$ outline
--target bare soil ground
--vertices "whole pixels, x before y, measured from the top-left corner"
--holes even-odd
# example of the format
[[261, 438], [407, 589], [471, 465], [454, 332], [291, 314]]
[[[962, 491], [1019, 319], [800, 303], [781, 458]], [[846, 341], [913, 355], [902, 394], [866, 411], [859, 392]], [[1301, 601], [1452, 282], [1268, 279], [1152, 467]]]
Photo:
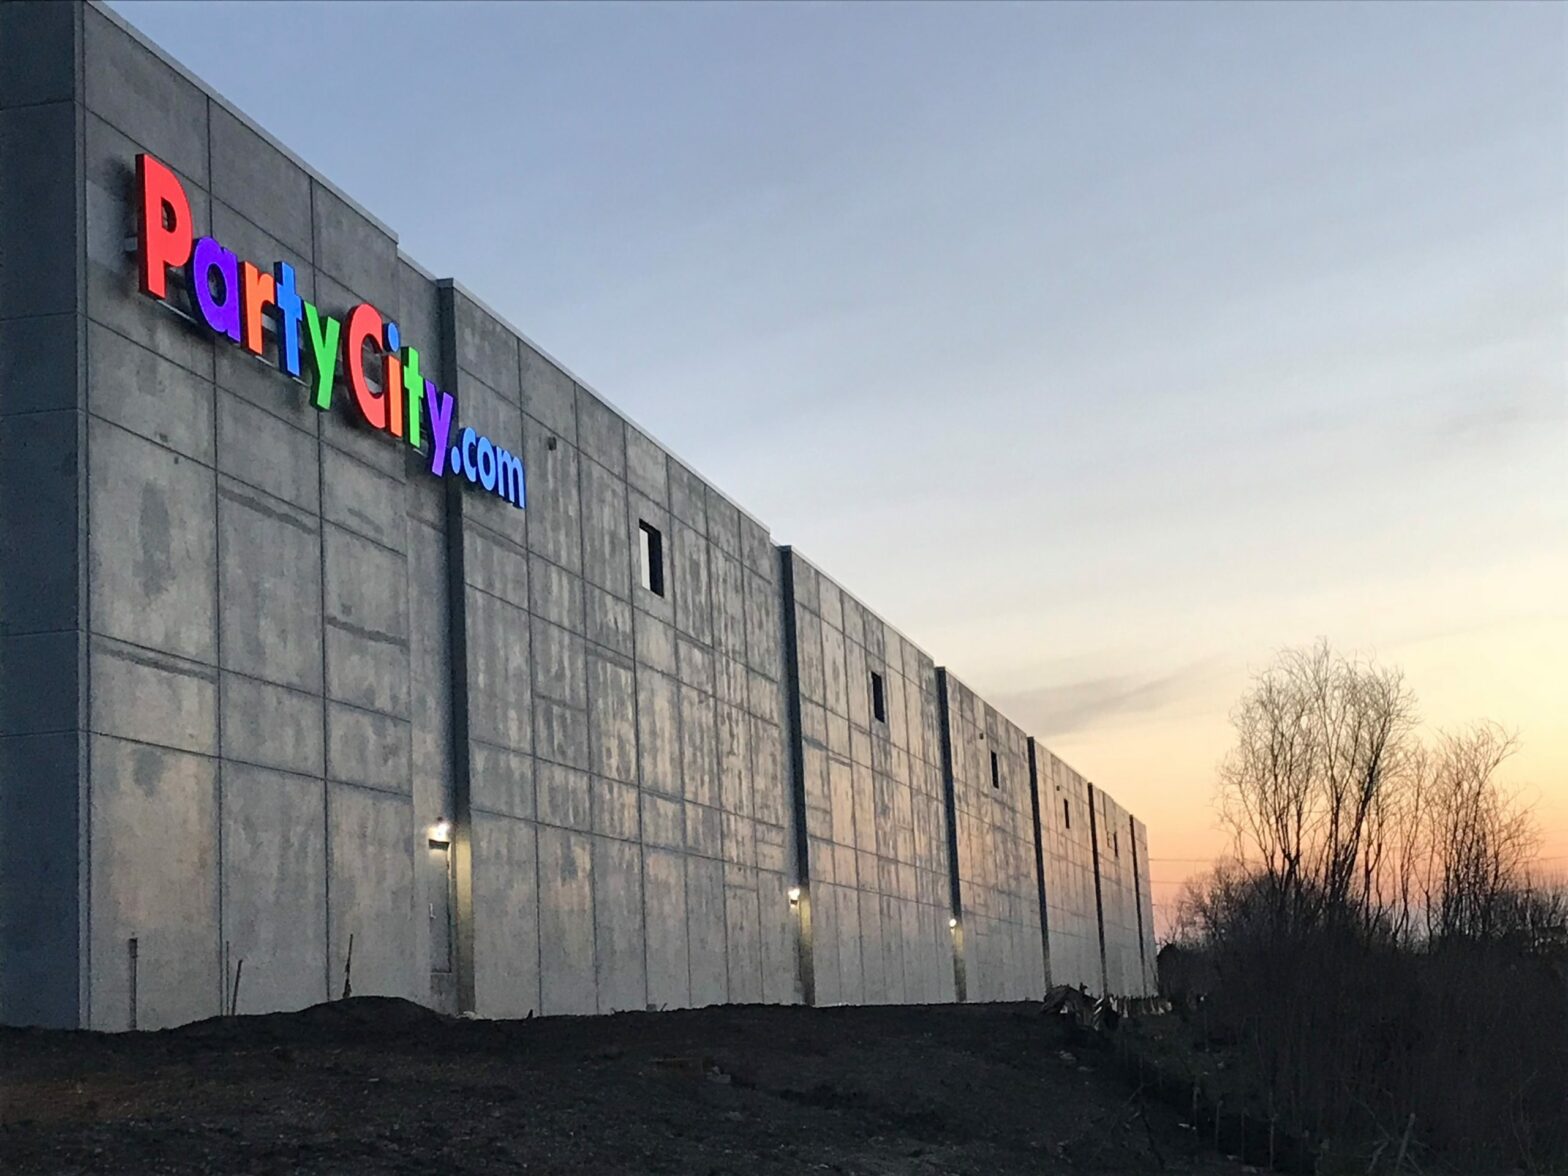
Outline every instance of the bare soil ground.
[[168, 1032], [121, 1034], [0, 1029], [0, 1173], [394, 1173], [457, 1172], [755, 1174], [803, 1172], [1041, 1174], [1177, 1172], [1217, 1176], [1256, 1170], [1205, 1150], [1200, 1135], [1142, 1092], [1104, 1046], [1080, 1040], [1034, 1005], [813, 1009], [757, 1007], [501, 1022], [452, 1020], [397, 999], [357, 998], [295, 1013], [215, 1019]]

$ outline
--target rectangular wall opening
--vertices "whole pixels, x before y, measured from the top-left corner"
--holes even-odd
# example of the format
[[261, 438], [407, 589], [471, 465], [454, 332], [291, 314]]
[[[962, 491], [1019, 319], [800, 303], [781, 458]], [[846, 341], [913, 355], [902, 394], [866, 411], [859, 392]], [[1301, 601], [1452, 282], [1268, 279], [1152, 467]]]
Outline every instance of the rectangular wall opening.
[[998, 754], [994, 751], [990, 752], [991, 781], [993, 789], [1000, 789], [1001, 785], [999, 758]]
[[1067, 798], [1063, 798], [1062, 802], [1063, 812], [1064, 828], [1070, 830], [1071, 826], [1070, 809], [1070, 803]]
[[882, 675], [875, 671], [870, 672], [872, 710], [874, 719], [879, 722], [886, 722], [886, 711], [884, 681]]
[[645, 521], [639, 520], [640, 569], [640, 583], [643, 588], [659, 596], [664, 596], [664, 576], [662, 538], [661, 532]]

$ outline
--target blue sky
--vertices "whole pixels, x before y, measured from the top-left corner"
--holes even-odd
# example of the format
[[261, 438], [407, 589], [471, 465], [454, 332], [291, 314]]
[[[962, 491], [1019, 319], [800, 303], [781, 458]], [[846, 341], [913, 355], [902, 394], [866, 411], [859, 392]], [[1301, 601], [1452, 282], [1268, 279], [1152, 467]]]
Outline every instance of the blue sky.
[[1526, 747], [1515, 767], [1568, 852], [1568, 398], [1564, 376], [1568, 262], [1568, 10], [1556, 5], [872, 5], [174, 4], [119, 2], [114, 7], [397, 231], [406, 252], [431, 270], [456, 277], [1011, 715], [1152, 822], [1155, 853], [1213, 849], [1208, 782], [1228, 740], [1225, 712], [1274, 649], [1318, 636], [1404, 664], [1434, 723], [1490, 717], [1519, 727]]

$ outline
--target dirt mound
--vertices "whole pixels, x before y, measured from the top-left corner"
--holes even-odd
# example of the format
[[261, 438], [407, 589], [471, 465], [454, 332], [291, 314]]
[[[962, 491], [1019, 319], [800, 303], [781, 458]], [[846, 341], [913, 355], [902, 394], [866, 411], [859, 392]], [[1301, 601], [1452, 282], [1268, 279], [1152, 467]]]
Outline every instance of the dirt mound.
[[804, 1009], [759, 1006], [501, 1022], [449, 1019], [402, 1000], [362, 997], [283, 1014], [214, 1019], [171, 1031], [115, 1035], [29, 1031], [0, 1037], [0, 1171], [12, 1176], [46, 1173], [417, 1173], [447, 1168], [472, 1173], [645, 1173], [787, 1176], [802, 1172], [984, 1176], [1181, 1172], [1233, 1176], [1247, 1169], [1205, 1150], [1207, 1140], [1126, 1077], [1112, 1049], [1067, 1049], [1069, 1026], [1026, 1005]]
[[168, 1036], [204, 1042], [243, 1045], [307, 1043], [324, 1044], [369, 1043], [393, 1039], [422, 1039], [451, 1027], [454, 1019], [400, 997], [359, 996], [341, 1000], [320, 1003], [295, 1012], [213, 1017], [163, 1032]]

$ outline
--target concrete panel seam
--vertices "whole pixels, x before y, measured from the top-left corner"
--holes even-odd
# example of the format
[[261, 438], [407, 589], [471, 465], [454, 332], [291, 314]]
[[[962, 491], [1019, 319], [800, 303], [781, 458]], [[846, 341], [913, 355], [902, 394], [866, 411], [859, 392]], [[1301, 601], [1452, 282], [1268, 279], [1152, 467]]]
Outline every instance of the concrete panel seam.
[[[217, 941], [213, 946], [214, 951], [222, 951], [223, 966], [218, 994], [218, 1011], [222, 1012], [228, 984], [228, 953], [222, 948], [226, 941], [225, 902], [225, 847], [223, 741], [223, 707], [220, 701], [215, 714], [217, 761], [214, 774], [215, 786], [214, 816], [216, 852], [215, 873], [215, 926]], [[217, 468], [219, 422], [215, 403], [212, 415], [213, 475], [215, 501], [218, 496], [244, 501], [251, 508], [309, 533], [295, 518], [285, 518], [262, 503], [250, 500], [224, 486]], [[215, 505], [212, 521], [214, 537], [213, 597], [216, 610], [221, 609], [224, 560], [224, 529]], [[209, 96], [206, 100], [208, 133], [206, 144], [208, 184], [212, 176], [211, 129], [211, 100]], [[214, 659], [220, 667], [223, 663], [223, 624], [214, 624]]]
[[119, 422], [87, 409], [79, 415], [89, 420], [94, 421], [171, 455], [183, 462], [187, 462], [202, 469], [216, 471], [215, 464], [189, 455], [155, 438], [149, 437], [125, 426]]
[[[93, 700], [89, 630], [91, 605], [86, 554], [91, 540], [90, 485], [90, 430], [85, 410], [90, 376], [87, 351], [88, 252], [87, 248], [86, 153], [85, 64], [84, 10], [78, 7], [73, 11], [73, 90], [76, 97], [75, 124], [75, 185], [77, 240], [74, 260], [76, 267], [77, 444], [79, 457], [77, 498], [80, 532], [76, 547], [79, 632], [78, 641], [79, 680], [78, 723], [90, 713]], [[88, 736], [84, 731], [77, 738], [78, 807], [77, 920], [78, 955], [77, 1000], [79, 1025], [86, 1027], [94, 1023], [91, 995], [92, 953], [91, 863], [93, 859], [91, 812], [93, 798]]]
[[[642, 750], [640, 732], [639, 692], [636, 687], [637, 649], [636, 603], [632, 600], [632, 622], [629, 633], [633, 679], [631, 694], [631, 709], [633, 760], [637, 784], [637, 836], [642, 953], [643, 1003], [647, 1007], [649, 998], [648, 940], [648, 906], [643, 835], [644, 807], [642, 803]], [[583, 492], [584, 462], [594, 460], [582, 445], [583, 436], [579, 398], [573, 382], [570, 408], [577, 460], [575, 466], [573, 492], [577, 498], [579, 524], [577, 528], [579, 568], [586, 589], [589, 565], [587, 546], [586, 505]], [[600, 946], [599, 909], [596, 892], [597, 876], [590, 883], [591, 930], [593, 946], [596, 1008], [602, 1009], [603, 993], [599, 983], [599, 956]], [[522, 378], [522, 346], [533, 345], [503, 319], [485, 307], [486, 312], [504, 329], [510, 331], [518, 341], [519, 401], [525, 399]], [[584, 713], [589, 716], [590, 742], [588, 757], [591, 766], [593, 758], [591, 729], [595, 686], [591, 672], [584, 682]], [[585, 652], [598, 644], [587, 636], [587, 602], [585, 597], [583, 622]], [[594, 826], [596, 836], [602, 836], [590, 801], [590, 824]], [[544, 562], [570, 576], [572, 571], [544, 557]], [[548, 436], [555, 437], [558, 431], [549, 426], [542, 426]], [[601, 465], [611, 477], [616, 476], [614, 472]], [[590, 774], [590, 789], [594, 777]], [[534, 349], [542, 357], [544, 352]], [[484, 306], [475, 298], [476, 305]]]
[[[324, 534], [329, 527], [334, 532], [368, 544], [406, 562], [409, 552], [397, 548], [368, 535], [350, 528], [327, 517], [322, 513], [321, 520]], [[331, 449], [335, 454], [340, 452], [323, 441], [322, 445], [323, 449]], [[325, 500], [323, 500], [322, 512], [326, 511]], [[325, 551], [322, 557], [325, 561]]]
[[[476, 1010], [474, 912], [472, 908], [472, 865], [473, 845], [471, 715], [469, 688], [466, 553], [463, 531], [465, 515], [462, 498], [455, 481], [448, 479], [445, 484], [445, 547], [448, 601], [448, 646], [452, 767], [453, 870], [456, 887], [456, 940], [453, 964], [457, 973], [458, 1003], [462, 1011]], [[443, 380], [456, 392], [460, 383], [457, 356], [457, 309], [453, 291], [449, 285], [437, 281], [436, 294]], [[534, 853], [536, 916], [538, 911], [538, 852]], [[542, 958], [536, 962], [536, 975], [543, 977]]]
[[816, 1003], [809, 832], [807, 814], [798, 641], [792, 547], [775, 545], [779, 592], [783, 604], [781, 632], [784, 656], [784, 681], [786, 685], [786, 725], [791, 746], [790, 763], [791, 814], [794, 829], [797, 887], [802, 892], [795, 911], [796, 957], [803, 1003], [810, 1007]]

